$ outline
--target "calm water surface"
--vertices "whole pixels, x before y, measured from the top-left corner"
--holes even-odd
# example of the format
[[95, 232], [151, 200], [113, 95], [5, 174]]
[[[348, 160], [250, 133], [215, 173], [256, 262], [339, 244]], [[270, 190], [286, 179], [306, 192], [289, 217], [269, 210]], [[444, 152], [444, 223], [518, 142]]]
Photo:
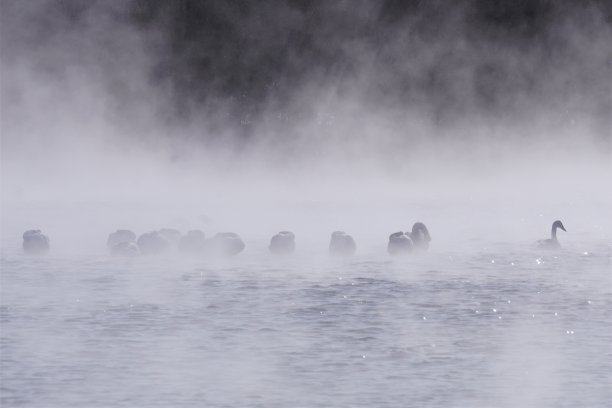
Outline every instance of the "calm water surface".
[[278, 259], [245, 254], [224, 262], [167, 258], [114, 259], [102, 256], [83, 258], [27, 257], [16, 253], [2, 258], [1, 315], [2, 407], [201, 407], [375, 407], [604, 407], [612, 405], [612, 326], [611, 253], [609, 245], [601, 242], [589, 252], [566, 250], [548, 253], [504, 245], [488, 250], [457, 253], [436, 253], [400, 259], [379, 256], [332, 259], [303, 256]]

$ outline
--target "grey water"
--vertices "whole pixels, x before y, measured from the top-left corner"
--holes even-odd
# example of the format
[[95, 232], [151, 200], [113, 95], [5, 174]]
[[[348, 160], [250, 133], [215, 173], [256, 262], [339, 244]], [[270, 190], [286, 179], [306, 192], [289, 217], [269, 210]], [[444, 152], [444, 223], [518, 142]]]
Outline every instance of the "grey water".
[[1, 266], [1, 403], [2, 407], [243, 406], [247, 407], [326, 406], [383, 407], [418, 406], [443, 407], [604, 407], [612, 404], [612, 245], [598, 234], [583, 234], [574, 239], [568, 233], [560, 238], [567, 245], [560, 251], [540, 251], [526, 241], [473, 239], [458, 248], [443, 242], [426, 254], [395, 258], [385, 254], [385, 237], [355, 237], [361, 245], [357, 257], [339, 259], [327, 257], [325, 235], [318, 244], [307, 240], [290, 258], [267, 255], [264, 236], [247, 240], [247, 249], [239, 256], [225, 260], [187, 259], [175, 255], [120, 260], [104, 254], [103, 250], [86, 255], [64, 254], [58, 249], [47, 257], [23, 256], [17, 244], [6, 244], [11, 234], [5, 232]]

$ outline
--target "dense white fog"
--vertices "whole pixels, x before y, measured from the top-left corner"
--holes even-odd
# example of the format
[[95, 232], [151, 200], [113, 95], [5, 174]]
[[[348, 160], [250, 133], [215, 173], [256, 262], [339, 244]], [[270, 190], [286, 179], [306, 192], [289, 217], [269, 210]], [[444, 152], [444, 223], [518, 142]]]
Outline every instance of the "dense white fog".
[[[72, 239], [102, 243], [104, 233], [123, 226], [141, 231], [166, 226], [182, 229], [203, 228], [208, 232], [229, 229], [248, 235], [267, 235], [284, 228], [320, 235], [323, 242], [334, 229], [358, 230], [364, 239], [386, 239], [386, 232], [407, 228], [418, 219], [431, 224], [439, 241], [461, 242], [465, 236], [524, 243], [546, 234], [553, 219], [563, 219], [574, 235], [588, 232], [609, 238], [612, 195], [608, 186], [611, 180], [610, 98], [609, 25], [595, 6], [581, 11], [594, 27], [563, 18], [549, 30], [565, 39], [564, 59], [557, 70], [536, 74], [545, 49], [532, 48], [522, 55], [520, 47], [509, 47], [492, 56], [466, 39], [445, 37], [433, 44], [406, 44], [407, 31], [398, 31], [384, 50], [396, 48], [394, 64], [418, 75], [438, 53], [466, 53], [462, 66], [438, 68], [455, 76], [454, 87], [461, 92], [460, 111], [452, 120], [439, 121], [413, 98], [409, 104], [390, 104], [370, 98], [369, 91], [379, 78], [380, 61], [374, 49], [343, 44], [349, 57], [360, 63], [350, 76], [312, 74], [311, 79], [297, 83], [288, 103], [280, 108], [264, 99], [264, 115], [250, 125], [247, 139], [236, 136], [248, 118], [225, 115], [222, 100], [205, 102], [217, 106], [183, 120], [174, 120], [169, 88], [152, 80], [149, 73], [159, 56], [151, 44], [163, 43], [160, 33], [141, 31], [119, 18], [128, 5], [96, 3], [87, 9], [76, 27], [68, 24], [52, 1], [28, 3], [8, 2], [3, 5], [2, 112], [2, 181], [3, 249], [15, 246], [23, 229], [42, 228], [54, 237], [54, 249], [61, 250]], [[475, 101], [473, 84], [483, 58], [503, 61], [512, 73], [529, 67], [546, 86], [539, 92], [531, 92], [518, 80], [516, 89], [493, 88], [496, 100], [512, 100], [508, 114], [492, 113]], [[415, 91], [421, 94], [440, 92], [440, 105], [445, 93], [434, 88]], [[584, 84], [585, 70], [601, 85]], [[459, 34], [465, 23], [458, 17], [451, 21]], [[415, 53], [402, 54], [403, 45]], [[286, 122], [271, 119], [289, 115]]]
[[[612, 222], [612, 32], [608, 5], [595, 1], [580, 5], [536, 1], [514, 16], [514, 2], [500, 2], [499, 13], [486, 2], [370, 2], [208, 2], [4, 0], [0, 3], [1, 227], [0, 314], [1, 406], [24, 406], [400, 406], [549, 407], [602, 406], [610, 402], [610, 358]], [[107, 236], [118, 229], [132, 229], [137, 235], [162, 228], [238, 233], [247, 245], [241, 254], [223, 259], [169, 255], [124, 259], [108, 255]], [[386, 252], [390, 233], [409, 230], [416, 221], [425, 222], [431, 234], [430, 252], [394, 258]], [[35, 228], [50, 236], [50, 254], [38, 257], [23, 254], [22, 233]], [[332, 231], [351, 233], [357, 245], [356, 256], [337, 259], [327, 256]], [[268, 248], [272, 235], [287, 230], [296, 234], [294, 255], [274, 258]], [[549, 238], [552, 222], [561, 219], [568, 232], [559, 231], [560, 252], [538, 250], [536, 240]]]

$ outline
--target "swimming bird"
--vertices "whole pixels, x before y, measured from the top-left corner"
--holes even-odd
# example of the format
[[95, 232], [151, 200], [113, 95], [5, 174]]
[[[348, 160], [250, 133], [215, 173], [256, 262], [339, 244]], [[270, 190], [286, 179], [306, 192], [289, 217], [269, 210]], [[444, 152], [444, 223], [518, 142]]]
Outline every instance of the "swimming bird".
[[394, 233], [389, 236], [389, 241], [387, 249], [390, 255], [401, 255], [406, 254], [412, 252], [413, 246], [413, 242], [409, 235], [401, 231]]
[[137, 238], [136, 234], [130, 230], [119, 229], [116, 232], [109, 234], [107, 241], [107, 246], [110, 250], [116, 245], [120, 243], [128, 243], [132, 242], [135, 243]]
[[412, 232], [406, 233], [412, 240], [414, 248], [423, 251], [427, 251], [429, 247], [429, 242], [432, 241], [428, 230], [424, 223], [420, 222], [416, 222], [412, 228]]
[[537, 243], [538, 247], [542, 249], [560, 249], [561, 246], [557, 239], [557, 229], [559, 228], [566, 232], [567, 232], [565, 228], [560, 220], [556, 220], [552, 225], [551, 234], [551, 239], [539, 240]]
[[39, 230], [28, 230], [23, 233], [23, 248], [25, 253], [32, 254], [42, 254], [48, 252], [50, 247], [50, 243], [49, 238], [45, 235]]
[[205, 247], [208, 252], [212, 252], [213, 254], [229, 256], [235, 255], [241, 252], [245, 247], [245, 245], [241, 238], [235, 233], [231, 232], [217, 233], [213, 238], [206, 240]]
[[154, 231], [142, 234], [137, 240], [137, 244], [140, 251], [143, 255], [154, 254], [158, 254], [166, 251], [170, 247], [170, 242], [158, 231]]
[[270, 252], [277, 254], [289, 254], [294, 252], [295, 248], [295, 236], [293, 232], [287, 231], [282, 231], [272, 237], [269, 247]]
[[110, 248], [110, 252], [112, 256], [128, 257], [132, 257], [140, 255], [140, 250], [138, 246], [135, 242], [131, 242], [123, 241], [125, 242], [120, 242], [114, 245]]
[[334, 255], [338, 255], [342, 256], [353, 255], [356, 250], [356, 244], [353, 238], [344, 231], [334, 231], [331, 236], [331, 240], [329, 246], [329, 252]]

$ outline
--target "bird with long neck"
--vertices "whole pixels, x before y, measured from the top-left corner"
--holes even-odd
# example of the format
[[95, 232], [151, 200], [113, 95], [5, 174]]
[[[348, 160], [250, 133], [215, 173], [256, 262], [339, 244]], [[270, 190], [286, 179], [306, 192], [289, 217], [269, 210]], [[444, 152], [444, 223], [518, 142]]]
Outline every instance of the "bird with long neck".
[[560, 249], [561, 246], [557, 238], [557, 228], [567, 232], [565, 228], [560, 220], [556, 220], [552, 225], [551, 232], [551, 239], [540, 240], [537, 244], [539, 248], [546, 249]]
[[412, 239], [414, 248], [419, 250], [426, 251], [429, 247], [429, 242], [432, 241], [428, 230], [424, 223], [418, 222], [413, 225], [412, 230], [409, 234], [410, 238]]

